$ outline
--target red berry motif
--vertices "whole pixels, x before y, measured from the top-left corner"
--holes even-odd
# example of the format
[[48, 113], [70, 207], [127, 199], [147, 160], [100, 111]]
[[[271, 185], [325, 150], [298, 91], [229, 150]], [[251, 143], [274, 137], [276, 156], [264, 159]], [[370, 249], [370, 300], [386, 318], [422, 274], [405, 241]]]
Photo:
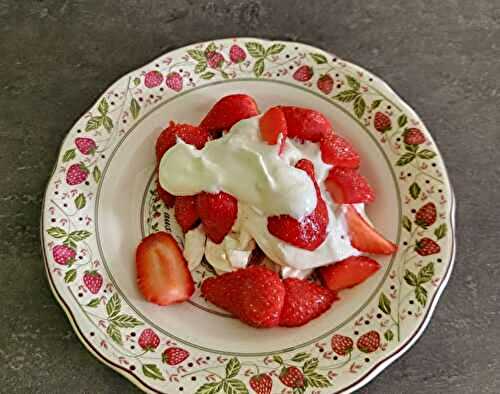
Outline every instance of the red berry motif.
[[357, 346], [359, 350], [365, 353], [370, 353], [374, 352], [379, 348], [380, 344], [380, 336], [378, 332], [372, 330], [363, 335], [359, 338], [357, 342]]
[[333, 89], [334, 81], [332, 77], [328, 74], [324, 74], [318, 79], [317, 84], [318, 89], [324, 93], [324, 94], [328, 94], [331, 93], [332, 89]]
[[421, 131], [417, 128], [409, 128], [403, 133], [404, 139], [404, 143], [410, 145], [418, 145], [422, 144], [426, 141], [425, 137]]
[[61, 265], [67, 265], [72, 263], [75, 259], [76, 254], [75, 250], [65, 245], [57, 245], [53, 248], [52, 252], [55, 262]]
[[84, 284], [89, 291], [93, 294], [97, 294], [101, 288], [103, 283], [103, 279], [101, 275], [96, 271], [86, 271], [84, 275], [83, 280]]
[[163, 362], [169, 365], [173, 366], [179, 364], [184, 361], [188, 356], [189, 358], [189, 354], [186, 350], [176, 347], [170, 347], [165, 350], [162, 354], [162, 358]]
[[313, 69], [309, 66], [305, 65], [298, 68], [293, 75], [293, 78], [298, 81], [304, 82], [308, 81], [312, 78], [313, 74]]
[[76, 185], [81, 183], [85, 181], [89, 175], [89, 171], [83, 163], [78, 163], [80, 164], [74, 164], [70, 166], [66, 174], [66, 181], [68, 185]]
[[148, 88], [153, 88], [159, 86], [163, 81], [163, 75], [158, 71], [154, 70], [146, 73], [144, 77], [144, 85]]
[[354, 344], [352, 339], [349, 337], [337, 334], [332, 336], [331, 341], [331, 346], [333, 351], [337, 354], [343, 356], [351, 352]]
[[183, 87], [183, 80], [181, 75], [177, 72], [172, 72], [167, 75], [166, 82], [167, 87], [177, 92], [181, 91]]
[[149, 351], [153, 351], [158, 347], [160, 343], [160, 339], [156, 333], [151, 329], [147, 329], [143, 330], [140, 336], [139, 335], [138, 343], [140, 347], [144, 350]]
[[243, 62], [246, 58], [246, 54], [244, 50], [239, 46], [235, 44], [231, 46], [229, 54], [230, 59], [232, 63], [239, 63]]
[[415, 219], [416, 224], [420, 226], [425, 229], [435, 223], [437, 215], [436, 205], [432, 201], [423, 206], [416, 212]]
[[249, 382], [250, 383], [250, 387], [258, 394], [271, 394], [272, 386], [272, 378], [267, 374], [260, 374], [252, 377]]
[[296, 367], [292, 366], [283, 368], [279, 376], [279, 378], [284, 385], [288, 387], [295, 388], [304, 386], [304, 376], [302, 372]]
[[81, 153], [85, 155], [94, 154], [97, 147], [95, 141], [89, 138], [76, 138], [75, 140], [75, 144], [77, 148]]
[[415, 250], [418, 254], [422, 256], [426, 256], [436, 254], [440, 252], [440, 246], [433, 240], [429, 238], [423, 238], [416, 242]]
[[221, 67], [224, 61], [224, 56], [220, 53], [215, 51], [211, 51], [206, 54], [206, 56], [207, 62], [210, 68], [217, 69]]
[[377, 112], [375, 115], [374, 120], [374, 126], [376, 130], [382, 133], [386, 131], [391, 129], [392, 125], [391, 124], [391, 119], [385, 114], [381, 112]]

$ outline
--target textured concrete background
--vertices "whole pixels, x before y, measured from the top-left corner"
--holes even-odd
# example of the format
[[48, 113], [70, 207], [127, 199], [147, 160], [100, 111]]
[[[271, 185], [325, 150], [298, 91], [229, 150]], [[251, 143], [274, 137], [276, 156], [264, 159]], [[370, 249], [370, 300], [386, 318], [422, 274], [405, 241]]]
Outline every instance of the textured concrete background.
[[430, 128], [445, 158], [458, 199], [458, 249], [455, 271], [426, 333], [410, 351], [360, 392], [365, 393], [496, 393], [500, 392], [500, 302], [499, 181], [500, 115], [500, 0], [479, 0], [394, 1], [387, 0], [303, 1], [197, 1], [193, 0], [139, 1], [0, 0], [0, 313], [0, 393], [134, 393], [138, 389], [92, 357], [78, 341], [60, 307], [52, 297], [44, 274], [39, 244], [38, 225], [42, 195], [62, 140], [69, 127], [113, 80], [166, 51], [193, 42], [220, 37], [244, 35], [296, 40], [316, 45], [366, 67], [384, 78], [415, 108]]

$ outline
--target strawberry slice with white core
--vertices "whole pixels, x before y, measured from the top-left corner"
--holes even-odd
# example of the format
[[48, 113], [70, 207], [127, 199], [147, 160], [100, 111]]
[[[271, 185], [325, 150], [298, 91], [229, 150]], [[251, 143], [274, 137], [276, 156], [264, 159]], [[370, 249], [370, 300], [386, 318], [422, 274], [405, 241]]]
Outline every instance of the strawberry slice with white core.
[[374, 201], [375, 195], [374, 191], [365, 178], [355, 169], [337, 167], [333, 167], [330, 171], [325, 183], [326, 188], [330, 194], [335, 203], [340, 204], [370, 203]]

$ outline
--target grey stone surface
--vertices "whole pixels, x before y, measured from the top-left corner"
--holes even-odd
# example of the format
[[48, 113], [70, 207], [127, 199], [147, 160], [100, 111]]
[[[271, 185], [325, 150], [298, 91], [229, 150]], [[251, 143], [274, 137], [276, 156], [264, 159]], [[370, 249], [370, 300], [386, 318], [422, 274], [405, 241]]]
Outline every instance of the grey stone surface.
[[367, 1], [266, 1], [262, 0], [214, 1], [176, 0], [165, 1], [57, 0], [0, 0], [0, 311], [0, 393], [133, 393], [138, 389], [92, 357], [80, 344], [63, 312], [51, 295], [43, 268], [38, 235], [41, 198], [62, 139], [72, 124], [113, 80], [166, 51], [192, 42], [227, 36], [257, 36], [297, 40], [316, 45], [362, 65], [384, 78], [415, 108], [431, 130], [446, 161], [458, 199], [457, 224], [458, 250], [455, 270], [427, 331], [412, 349], [360, 392], [365, 393], [496, 393], [500, 392], [500, 286], [499, 243], [500, 145], [500, 4], [499, 0]]

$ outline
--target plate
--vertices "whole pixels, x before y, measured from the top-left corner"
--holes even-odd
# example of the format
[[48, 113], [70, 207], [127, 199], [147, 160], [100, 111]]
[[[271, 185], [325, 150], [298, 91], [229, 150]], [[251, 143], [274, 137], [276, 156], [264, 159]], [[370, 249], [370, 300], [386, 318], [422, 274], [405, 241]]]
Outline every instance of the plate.
[[[454, 197], [443, 161], [428, 130], [415, 112], [384, 83], [370, 72], [315, 47], [293, 42], [270, 41], [254, 38], [237, 38], [194, 44], [168, 53], [116, 81], [76, 123], [64, 140], [44, 198], [41, 231], [46, 270], [53, 293], [65, 311], [79, 338], [91, 353], [146, 392], [167, 393], [231, 394], [253, 392], [257, 375], [266, 374], [265, 381], [273, 393], [314, 393], [351, 392], [360, 388], [411, 347], [425, 329], [452, 270], [455, 247], [454, 234]], [[145, 235], [165, 228], [183, 243], [182, 233], [170, 212], [163, 206], [154, 191], [155, 177], [154, 141], [169, 120], [197, 124], [217, 98], [241, 91], [254, 97], [261, 109], [278, 104], [305, 106], [321, 111], [330, 119], [335, 130], [350, 139], [362, 156], [362, 171], [377, 191], [377, 200], [367, 208], [371, 219], [384, 235], [400, 245], [397, 255], [378, 259], [384, 267], [375, 276], [356, 288], [341, 292], [341, 300], [327, 313], [303, 327], [260, 330], [249, 327], [203, 301], [198, 289], [191, 302], [164, 308], [143, 301], [135, 285], [134, 250]], [[193, 272], [198, 287], [202, 278], [214, 274], [206, 263]], [[283, 375], [295, 375], [301, 387], [289, 388]], [[423, 222], [415, 217], [421, 208], [432, 214]]]

